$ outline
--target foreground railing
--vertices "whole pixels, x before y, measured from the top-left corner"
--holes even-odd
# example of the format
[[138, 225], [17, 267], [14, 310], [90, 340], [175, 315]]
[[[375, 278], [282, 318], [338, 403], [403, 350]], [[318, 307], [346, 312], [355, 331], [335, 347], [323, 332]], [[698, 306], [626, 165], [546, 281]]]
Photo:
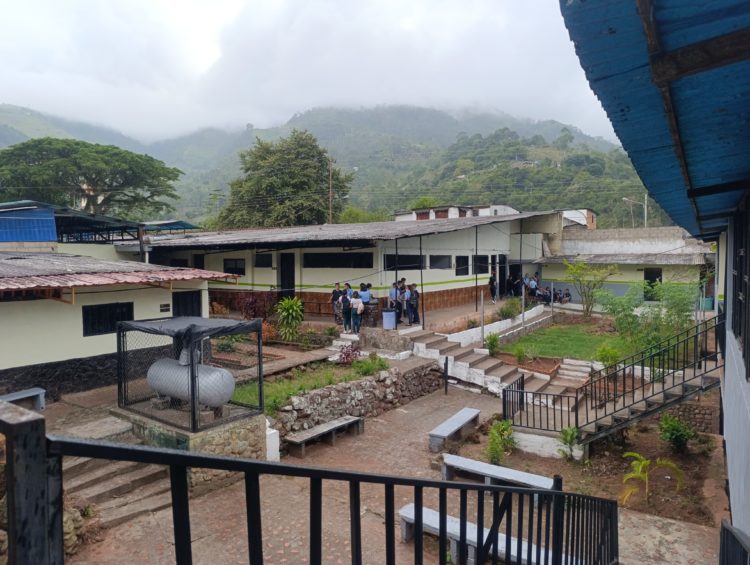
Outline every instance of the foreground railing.
[[[329, 562], [323, 554], [323, 483], [346, 483], [349, 494], [349, 539], [352, 564], [362, 564], [362, 556], [383, 553], [382, 562], [391, 565], [396, 562], [396, 500], [412, 499], [415, 508], [413, 562], [421, 565], [425, 558], [423, 534], [433, 528], [438, 537], [438, 556], [430, 555], [430, 562], [447, 563], [449, 544], [457, 548], [458, 563], [466, 563], [472, 547], [476, 562], [533, 563], [616, 563], [618, 559], [617, 504], [613, 501], [554, 490], [536, 490], [311, 468], [172, 450], [45, 436], [43, 417], [6, 403], [0, 403], [0, 432], [6, 435], [10, 563], [63, 563], [62, 524], [62, 457], [74, 456], [162, 465], [170, 467], [174, 545], [177, 564], [192, 564], [190, 505], [187, 471], [192, 467], [239, 472], [244, 476], [247, 513], [247, 552], [250, 565], [264, 563], [264, 533], [261, 510], [264, 504], [260, 484], [260, 476], [286, 476], [308, 480], [309, 536], [309, 563]], [[362, 488], [380, 490], [384, 507], [385, 525], [382, 539], [363, 539], [361, 517]], [[457, 511], [459, 524], [458, 533], [449, 531], [448, 515]], [[428, 524], [430, 506], [438, 509], [439, 525]]]
[[750, 537], [731, 525], [727, 521], [722, 520], [720, 535], [720, 550], [719, 565], [750, 565]]

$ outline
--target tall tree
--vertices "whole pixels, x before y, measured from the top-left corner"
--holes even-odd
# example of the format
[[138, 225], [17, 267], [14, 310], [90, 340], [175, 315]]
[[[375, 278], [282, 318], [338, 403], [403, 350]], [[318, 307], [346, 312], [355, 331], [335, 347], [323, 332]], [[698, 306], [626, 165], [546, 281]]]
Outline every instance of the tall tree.
[[171, 204], [163, 200], [177, 198], [173, 183], [179, 178], [181, 171], [147, 155], [138, 154], [109, 145], [100, 145], [71, 139], [37, 138], [0, 150], [0, 194], [3, 200], [15, 198], [36, 200], [49, 203], [69, 206], [93, 213], [107, 214], [137, 219], [143, 219], [172, 209]]
[[219, 225], [224, 228], [265, 227], [321, 224], [329, 221], [329, 205], [331, 205], [333, 218], [337, 218], [350, 191], [353, 175], [344, 173], [339, 168], [335, 167], [327, 151], [320, 147], [315, 137], [306, 131], [293, 130], [291, 134], [275, 143], [257, 139], [254, 147], [240, 153], [244, 176], [231, 183], [229, 201], [219, 216]]

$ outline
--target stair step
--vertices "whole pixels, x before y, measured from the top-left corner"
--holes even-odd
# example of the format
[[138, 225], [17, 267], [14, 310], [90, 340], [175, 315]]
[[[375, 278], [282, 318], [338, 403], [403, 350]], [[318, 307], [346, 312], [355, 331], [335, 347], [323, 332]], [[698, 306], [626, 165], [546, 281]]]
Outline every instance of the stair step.
[[476, 368], [484, 371], [486, 374], [491, 371], [505, 364], [502, 360], [492, 357], [488, 357], [472, 366]]
[[468, 355], [460, 360], [460, 362], [468, 365], [472, 368], [475, 364], [487, 359], [489, 357], [485, 354], [481, 353], [473, 353]]
[[348, 342], [355, 342], [359, 341], [359, 336], [356, 334], [341, 333], [339, 336], [339, 340], [340, 340]]
[[435, 335], [437, 334], [432, 334], [415, 339], [414, 341], [420, 343], [424, 344], [428, 348], [433, 348], [433, 345], [437, 344], [446, 340], [445, 336]]
[[398, 333], [399, 335], [406, 336], [412, 338], [421, 335], [426, 335], [434, 333], [428, 330], [424, 330], [423, 326], [418, 325], [416, 326], [410, 326], [399, 328]]
[[102, 439], [116, 438], [132, 431], [132, 423], [114, 416], [107, 416], [66, 430], [66, 435], [74, 436], [80, 438], [104, 440]]
[[130, 492], [114, 496], [98, 504], [96, 509], [103, 513], [109, 510], [113, 510], [132, 503], [170, 491], [170, 480], [164, 479], [147, 484], [137, 488]]
[[448, 354], [452, 351], [460, 348], [460, 344], [455, 342], [450, 342], [446, 340], [445, 343], [440, 343], [438, 347], [430, 346], [430, 349], [437, 349], [440, 355]]
[[581, 386], [581, 382], [577, 380], [558, 376], [550, 379], [550, 384], [557, 386], [562, 386], [569, 389], [573, 389], [573, 391]]
[[76, 492], [78, 496], [89, 502], [99, 503], [109, 498], [122, 495], [139, 487], [159, 480], [167, 477], [168, 473], [167, 468], [163, 466], [153, 465], [148, 465], [128, 472], [116, 475], [103, 482], [88, 487]]
[[172, 502], [172, 497], [167, 484], [166, 491], [119, 506], [101, 511], [100, 515], [101, 525], [106, 528], [112, 528], [122, 524], [144, 514], [161, 510], [170, 506]]
[[524, 391], [529, 392], [536, 392], [547, 384], [547, 381], [535, 377], [531, 377], [524, 380]]
[[588, 372], [578, 371], [574, 371], [560, 367], [556, 373], [560, 376], [564, 376], [572, 378], [579, 380], [584, 380], [590, 377], [590, 373]]
[[548, 382], [547, 385], [542, 389], [537, 392], [539, 392], [548, 394], [559, 395], [565, 391], [565, 387], [550, 385]]
[[591, 368], [591, 361], [580, 360], [571, 358], [563, 358], [562, 363], [564, 365], [577, 366], [582, 367], [586, 367]]
[[459, 361], [466, 357], [466, 356], [474, 354], [474, 346], [468, 346], [466, 347], [460, 347], [456, 349], [450, 351], [450, 355], [449, 356], [453, 358], [454, 362]]
[[112, 461], [104, 460], [106, 464], [80, 474], [71, 478], [65, 476], [64, 485], [66, 492], [71, 493], [75, 493], [93, 485], [106, 483], [110, 478], [127, 473], [145, 466], [144, 464], [125, 461]]
[[[518, 367], [511, 365], [504, 364], [489, 371], [485, 371], [485, 374], [494, 377], [501, 379], [504, 382], [511, 382], [517, 378], [518, 372]], [[514, 377], [513, 379], [509, 379], [510, 375]]]
[[63, 475], [65, 482], [84, 473], [95, 470], [96, 469], [107, 465], [111, 462], [105, 459], [82, 457], [71, 457], [67, 456], [63, 458]]

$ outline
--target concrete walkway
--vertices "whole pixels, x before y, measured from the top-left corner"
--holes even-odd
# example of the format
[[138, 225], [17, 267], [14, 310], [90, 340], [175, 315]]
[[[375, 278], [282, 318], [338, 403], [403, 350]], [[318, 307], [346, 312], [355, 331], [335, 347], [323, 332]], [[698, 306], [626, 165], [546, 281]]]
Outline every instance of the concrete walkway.
[[[285, 463], [437, 479], [440, 474], [427, 447], [427, 432], [459, 409], [467, 406], [481, 409], [480, 420], [484, 421], [500, 410], [500, 400], [451, 387], [447, 396], [441, 390], [375, 418], [368, 418], [364, 435], [342, 437], [334, 448], [322, 443], [311, 446], [305, 459], [284, 458]], [[620, 514], [620, 551], [623, 563], [716, 563], [718, 552], [718, 530], [621, 509]], [[247, 563], [247, 537], [243, 482], [190, 501], [194, 563]], [[267, 563], [306, 563], [308, 551], [308, 482], [301, 479], [265, 476], [261, 481], [263, 537]], [[69, 563], [128, 563], [157, 564], [174, 562], [171, 508], [133, 520], [115, 530], [106, 532], [102, 542], [83, 547]], [[323, 563], [350, 563], [348, 488], [346, 484], [326, 481], [323, 486]], [[383, 488], [364, 485], [361, 491], [361, 509], [364, 562], [378, 565], [384, 562], [384, 513]], [[402, 544], [396, 531], [397, 562], [406, 563], [412, 560], [413, 543]], [[396, 510], [413, 499], [411, 489], [396, 489]], [[437, 559], [435, 543], [425, 542], [425, 563], [435, 563]], [[425, 490], [425, 505], [437, 508], [437, 494]], [[449, 512], [457, 516], [455, 501], [449, 500]]]

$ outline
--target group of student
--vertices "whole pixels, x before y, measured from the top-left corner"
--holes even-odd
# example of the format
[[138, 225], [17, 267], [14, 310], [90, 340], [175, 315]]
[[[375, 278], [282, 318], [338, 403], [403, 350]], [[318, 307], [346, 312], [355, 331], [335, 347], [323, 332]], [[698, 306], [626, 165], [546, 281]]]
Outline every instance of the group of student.
[[[519, 297], [524, 293], [528, 299], [549, 304], [553, 302], [564, 304], [570, 302], [572, 297], [569, 289], [567, 288], [562, 292], [557, 289], [552, 293], [549, 286], [543, 288], [540, 284], [539, 272], [535, 272], [532, 277], [526, 272], [523, 277], [516, 275], [514, 279], [512, 275], [508, 277], [507, 283], [508, 295]], [[493, 276], [490, 279], [490, 288], [492, 289]]]
[[388, 296], [390, 308], [396, 310], [396, 324], [403, 323], [403, 316], [405, 315], [409, 326], [420, 323], [419, 308], [420, 295], [416, 283], [407, 284], [405, 278], [400, 279], [402, 280], [393, 283]]
[[366, 305], [376, 300], [372, 293], [372, 287], [371, 283], [361, 283], [358, 290], [354, 290], [348, 282], [344, 283], [343, 289], [338, 281], [331, 294], [331, 302], [333, 306], [335, 322], [343, 324], [345, 333], [351, 333], [358, 334], [360, 330], [363, 316], [366, 310]]

